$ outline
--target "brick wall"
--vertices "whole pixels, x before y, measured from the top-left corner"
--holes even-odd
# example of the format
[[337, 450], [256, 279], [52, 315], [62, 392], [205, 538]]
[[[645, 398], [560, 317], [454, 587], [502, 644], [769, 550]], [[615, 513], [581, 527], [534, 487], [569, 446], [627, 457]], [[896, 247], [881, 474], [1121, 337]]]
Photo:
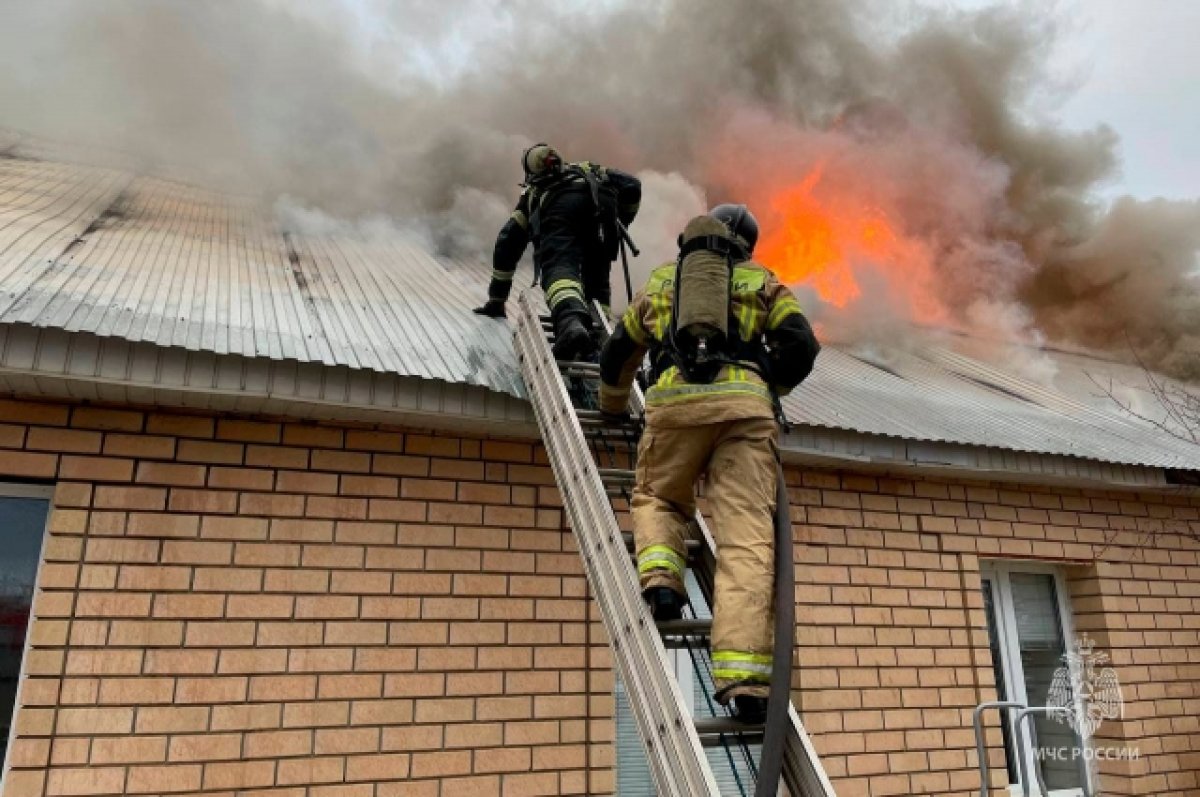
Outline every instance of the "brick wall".
[[[841, 797], [893, 795], [979, 795], [979, 781], [970, 714], [979, 702], [996, 699], [980, 583], [980, 559], [1043, 559], [1064, 565], [1076, 631], [1088, 633], [1113, 659], [1126, 703], [1124, 720], [1103, 723], [1094, 744], [1140, 751], [1137, 762], [1104, 761], [1099, 766], [1103, 795], [1200, 795], [1200, 546], [1178, 534], [1200, 535], [1200, 499], [1183, 495], [1144, 495], [1019, 486], [873, 478], [853, 474], [791, 470], [788, 475], [796, 542], [798, 623], [794, 697]], [[1006, 786], [999, 732], [990, 734], [994, 787]]]
[[559, 509], [550, 471], [527, 444], [388, 431], [4, 401], [0, 403], [0, 478], [47, 480], [56, 483], [16, 727], [4, 797], [141, 794], [253, 795], [257, 797], [412, 797], [427, 795], [597, 794], [611, 790], [611, 683], [603, 641], [589, 621], [585, 580]]
[[[56, 486], [10, 772], [3, 797], [171, 793], [263, 797], [408, 797], [412, 795], [606, 794], [612, 792], [612, 680], [605, 646], [544, 459], [531, 445], [406, 432], [0, 401], [0, 477], [52, 481]], [[841, 796], [978, 794], [970, 710], [995, 694], [980, 591], [979, 560], [1039, 558], [1066, 565], [1076, 626], [1113, 655], [1127, 702], [1125, 720], [1103, 724], [1100, 742], [1140, 749], [1140, 761], [1102, 763], [1104, 794], [1178, 796], [1200, 792], [1200, 561], [1196, 545], [1157, 534], [1200, 529], [1200, 502], [1196, 498], [868, 477], [847, 473], [790, 470], [788, 474], [796, 539], [798, 617], [795, 698]], [[991, 734], [996, 787], [1003, 785], [1002, 750]]]

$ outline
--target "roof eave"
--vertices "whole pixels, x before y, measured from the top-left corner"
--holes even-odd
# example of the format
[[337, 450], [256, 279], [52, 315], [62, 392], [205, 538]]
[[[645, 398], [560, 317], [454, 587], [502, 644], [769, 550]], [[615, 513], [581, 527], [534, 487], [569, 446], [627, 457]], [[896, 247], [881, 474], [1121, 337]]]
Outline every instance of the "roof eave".
[[781, 439], [781, 449], [784, 463], [811, 467], [839, 469], [884, 476], [933, 478], [1047, 485], [1065, 487], [1128, 490], [1195, 490], [1185, 485], [1200, 482], [1200, 471], [1174, 471], [1152, 466], [1097, 461], [1083, 458], [935, 441], [916, 441], [895, 437], [816, 427], [794, 426]]
[[176, 408], [326, 421], [390, 424], [446, 432], [531, 439], [539, 435], [529, 403], [481, 386], [309, 363], [197, 351], [23, 325], [0, 325], [0, 391], [9, 395], [61, 400]]
[[[11, 395], [61, 400], [164, 407], [337, 422], [388, 424], [445, 432], [529, 440], [541, 438], [531, 407], [527, 401], [483, 387], [337, 366], [189, 350], [49, 328], [0, 324], [0, 392]], [[1200, 482], [1200, 472], [1096, 461], [1083, 458], [936, 441], [923, 441], [817, 426], [793, 425], [780, 442], [785, 463], [869, 473], [1134, 490], [1197, 489], [1188, 485]]]

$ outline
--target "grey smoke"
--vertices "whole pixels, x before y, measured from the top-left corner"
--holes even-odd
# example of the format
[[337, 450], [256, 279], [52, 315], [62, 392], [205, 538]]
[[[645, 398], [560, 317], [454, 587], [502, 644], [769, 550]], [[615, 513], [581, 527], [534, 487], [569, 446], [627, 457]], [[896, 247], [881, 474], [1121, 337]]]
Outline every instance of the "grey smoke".
[[[1106, 127], [1070, 132], [1040, 120], [1035, 112], [1055, 34], [1054, 19], [1025, 9], [943, 13], [882, 0], [670, 0], [598, 4], [586, 12], [543, 0], [380, 3], [182, 2], [45, 0], [0, 5], [0, 125], [134, 154], [147, 171], [167, 171], [238, 193], [257, 193], [348, 219], [381, 215], [428, 229], [430, 245], [455, 257], [485, 255], [518, 190], [517, 153], [534, 140], [551, 140], [571, 158], [588, 158], [638, 171], [647, 178], [646, 210], [634, 229], [647, 251], [639, 270], [670, 254], [672, 230], [706, 203], [742, 198], [761, 203], [765, 189], [799, 180], [821, 161], [827, 185], [871, 203], [931, 257], [918, 300], [933, 302], [958, 326], [1125, 352], [1133, 345], [1147, 361], [1178, 376], [1200, 378], [1199, 204], [1122, 199], [1108, 208], [1093, 197], [1095, 189], [1116, 176], [1118, 136]], [[842, 314], [824, 313], [830, 325], [848, 317], [853, 334], [870, 335], [870, 317], [921, 318], [871, 262], [861, 262], [865, 295]], [[772, 224], [771, 209], [754, 206]]]

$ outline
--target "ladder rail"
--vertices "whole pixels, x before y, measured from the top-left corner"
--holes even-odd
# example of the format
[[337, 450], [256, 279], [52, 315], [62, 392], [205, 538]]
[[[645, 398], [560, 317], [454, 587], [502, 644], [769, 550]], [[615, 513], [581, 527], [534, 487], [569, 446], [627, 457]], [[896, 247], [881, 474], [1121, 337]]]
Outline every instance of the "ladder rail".
[[550, 462], [563, 495], [565, 509], [579, 545], [580, 554], [612, 646], [614, 662], [631, 696], [630, 704], [646, 745], [656, 787], [662, 797], [690, 797], [694, 795], [721, 795], [679, 686], [669, 674], [671, 665], [628, 562], [628, 554], [613, 509], [542, 328], [535, 303], [528, 292], [520, 297], [516, 344], [537, 420], [542, 430]]
[[[794, 705], [789, 700], [787, 737], [784, 743], [782, 781], [794, 797], [836, 797], [836, 793]], [[715, 540], [701, 513], [697, 509], [693, 522], [702, 544], [695, 560], [703, 566], [696, 569], [695, 574], [707, 601], [712, 605], [715, 586], [716, 558], [717, 552]], [[634, 415], [644, 416], [645, 400], [643, 391], [635, 380], [631, 390], [630, 409]], [[612, 334], [612, 325], [604, 312], [596, 312], [607, 334]], [[783, 482], [783, 471], [779, 468], [779, 499], [786, 500], [786, 488]]]

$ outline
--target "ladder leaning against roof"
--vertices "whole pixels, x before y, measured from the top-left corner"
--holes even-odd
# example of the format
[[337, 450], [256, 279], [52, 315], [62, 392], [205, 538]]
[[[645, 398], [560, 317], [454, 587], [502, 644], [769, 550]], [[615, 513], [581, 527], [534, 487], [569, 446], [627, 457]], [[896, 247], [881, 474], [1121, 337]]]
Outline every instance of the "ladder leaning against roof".
[[[610, 639], [615, 667], [626, 688], [657, 790], [664, 797], [719, 796], [721, 792], [705, 747], [724, 747], [732, 765], [735, 749], [748, 756], [750, 743], [764, 742], [761, 760], [749, 762], [750, 772], [757, 777], [756, 787], [741, 793], [774, 797], [781, 781], [793, 797], [835, 797], [834, 791], [793, 706], [773, 698], [765, 725], [746, 725], [727, 716], [695, 719], [676, 679], [666, 646], [687, 648], [697, 663], [693, 642], [708, 637], [712, 622], [695, 618], [656, 624], [641, 596], [631, 553], [632, 537], [621, 532], [611, 499], [628, 497], [643, 408], [642, 392], [635, 385], [631, 399], [632, 418], [625, 424], [607, 423], [596, 411], [574, 407], [567, 380], [598, 380], [596, 364], [556, 362], [551, 351], [553, 330], [529, 291], [520, 297], [515, 344], [525, 382], [592, 591]], [[696, 539], [689, 547], [689, 563], [705, 596], [711, 606], [716, 549], [699, 513], [695, 517]], [[777, 630], [777, 659], [785, 659], [783, 683], [790, 686], [791, 612], [779, 612], [787, 627]], [[777, 507], [777, 527], [791, 544], [785, 499]], [[776, 603], [795, 600], [790, 589]]]

